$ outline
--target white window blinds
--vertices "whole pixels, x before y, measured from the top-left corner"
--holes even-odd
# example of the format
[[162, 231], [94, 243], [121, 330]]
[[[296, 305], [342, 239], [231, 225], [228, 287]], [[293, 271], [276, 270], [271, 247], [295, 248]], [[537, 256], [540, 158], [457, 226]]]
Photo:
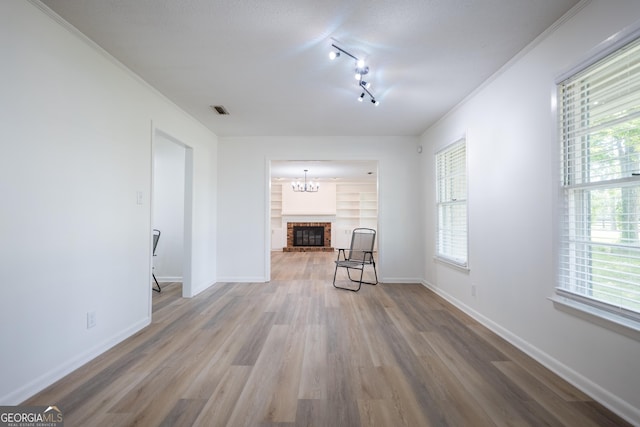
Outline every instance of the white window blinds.
[[559, 289], [561, 294], [624, 316], [640, 319], [640, 41], [635, 41], [559, 84], [558, 89], [564, 206], [562, 220]]
[[466, 141], [462, 139], [436, 154], [437, 192], [437, 246], [436, 253], [437, 257], [467, 268], [468, 253], [467, 248], [468, 241], [467, 234], [468, 223], [467, 208], [467, 190]]

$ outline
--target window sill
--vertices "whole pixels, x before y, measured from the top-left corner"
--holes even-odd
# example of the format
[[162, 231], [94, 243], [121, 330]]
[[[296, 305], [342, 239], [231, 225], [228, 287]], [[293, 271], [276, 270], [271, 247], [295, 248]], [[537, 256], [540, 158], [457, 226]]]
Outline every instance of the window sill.
[[466, 265], [458, 264], [453, 261], [446, 258], [435, 256], [434, 261], [439, 263], [453, 268], [462, 272], [469, 273], [470, 271], [469, 267]]
[[559, 310], [575, 316], [608, 329], [612, 331], [626, 336], [640, 342], [640, 322], [613, 314], [609, 312], [574, 300], [570, 298], [559, 295], [555, 295], [547, 299], [553, 302], [555, 308]]

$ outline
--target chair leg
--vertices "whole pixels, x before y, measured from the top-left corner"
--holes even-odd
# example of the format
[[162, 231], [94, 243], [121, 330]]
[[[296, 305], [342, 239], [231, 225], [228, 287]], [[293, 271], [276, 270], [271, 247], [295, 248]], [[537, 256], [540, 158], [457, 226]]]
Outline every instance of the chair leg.
[[157, 292], [161, 292], [161, 288], [155, 276], [156, 275], [152, 273], [152, 275], [157, 287], [157, 290], [156, 288], [152, 288], [153, 290]]
[[372, 285], [377, 285], [378, 283], [377, 273], [374, 260], [373, 262], [372, 260], [373, 271], [374, 270], [375, 283], [368, 283]]
[[354, 282], [358, 282], [370, 285], [377, 285], [378, 283], [377, 274], [375, 270], [375, 265], [373, 265], [375, 278], [376, 279], [375, 283], [371, 282], [363, 281], [362, 278], [364, 270], [364, 265], [363, 268], [361, 270], [361, 275], [360, 280], [356, 280], [352, 279], [349, 273], [350, 268], [347, 268], [348, 275], [350, 280]]
[[[338, 266], [336, 264], [336, 267], [334, 273], [333, 286], [338, 289], [349, 290], [347, 291], [357, 292], [360, 290], [362, 282], [360, 281], [358, 288], [356, 289], [349, 288], [336, 285], [336, 278]], [[351, 280], [355, 282], [359, 282], [358, 281], [352, 280], [349, 273], [349, 268], [347, 268], [348, 275]]]

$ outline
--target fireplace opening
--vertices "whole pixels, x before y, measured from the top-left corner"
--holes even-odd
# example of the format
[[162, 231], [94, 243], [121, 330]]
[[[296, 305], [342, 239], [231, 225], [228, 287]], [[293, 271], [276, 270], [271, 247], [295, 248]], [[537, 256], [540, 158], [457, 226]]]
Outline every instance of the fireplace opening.
[[293, 246], [324, 246], [324, 226], [293, 226]]

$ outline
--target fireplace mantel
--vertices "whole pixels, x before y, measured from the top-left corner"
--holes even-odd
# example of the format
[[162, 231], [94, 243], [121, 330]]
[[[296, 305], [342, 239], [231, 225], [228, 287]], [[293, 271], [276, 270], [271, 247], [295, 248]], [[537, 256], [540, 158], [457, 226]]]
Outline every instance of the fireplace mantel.
[[282, 219], [284, 223], [294, 222], [298, 223], [315, 222], [326, 222], [333, 223], [336, 219], [336, 215], [283, 215]]

